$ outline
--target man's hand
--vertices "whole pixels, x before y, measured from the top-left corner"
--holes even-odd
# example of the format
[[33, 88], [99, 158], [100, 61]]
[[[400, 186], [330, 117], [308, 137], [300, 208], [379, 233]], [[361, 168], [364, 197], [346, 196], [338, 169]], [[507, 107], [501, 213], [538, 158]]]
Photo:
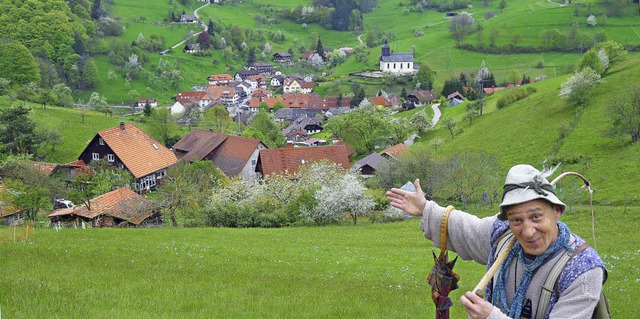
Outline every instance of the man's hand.
[[414, 185], [416, 189], [416, 192], [412, 192], [403, 190], [398, 188], [393, 188], [385, 193], [392, 206], [400, 209], [406, 212], [411, 215], [416, 216], [421, 216], [424, 208], [427, 202], [424, 196], [422, 189], [420, 188], [419, 179], [414, 180]]
[[461, 296], [460, 300], [462, 304], [466, 309], [469, 318], [476, 319], [486, 319], [490, 315], [493, 310], [493, 305], [487, 301], [473, 293], [468, 291], [463, 295]]

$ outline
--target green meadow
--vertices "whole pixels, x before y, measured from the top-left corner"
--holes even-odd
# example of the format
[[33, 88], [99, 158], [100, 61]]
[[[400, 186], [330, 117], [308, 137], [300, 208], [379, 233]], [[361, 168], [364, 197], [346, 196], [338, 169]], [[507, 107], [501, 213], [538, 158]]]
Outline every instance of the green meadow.
[[[436, 90], [450, 77], [457, 77], [462, 72], [475, 72], [484, 62], [499, 82], [509, 79], [513, 74], [526, 75], [531, 78], [556, 78], [569, 74], [580, 56], [579, 52], [554, 52], [511, 54], [491, 54], [459, 49], [449, 31], [450, 19], [442, 12], [431, 10], [420, 12], [409, 12], [410, 2], [389, 0], [379, 0], [376, 8], [364, 15], [364, 30], [352, 31], [339, 31], [327, 30], [316, 24], [310, 24], [305, 28], [298, 24], [277, 18], [276, 11], [310, 5], [306, 0], [280, 1], [276, 4], [263, 0], [232, 4], [210, 5], [198, 11], [203, 22], [214, 20], [228, 27], [234, 26], [259, 31], [265, 39], [249, 44], [256, 46], [269, 41], [273, 52], [286, 51], [299, 43], [309, 48], [315, 47], [314, 37], [320, 37], [325, 48], [357, 47], [360, 34], [365, 41], [367, 32], [376, 31], [391, 35], [390, 46], [396, 52], [413, 52], [416, 64], [428, 66], [437, 73]], [[493, 33], [496, 47], [542, 47], [542, 32], [557, 29], [566, 37], [575, 25], [582, 37], [592, 38], [594, 34], [603, 33], [610, 39], [629, 46], [640, 45], [640, 24], [635, 15], [638, 6], [633, 4], [626, 9], [627, 16], [602, 19], [601, 15], [609, 10], [603, 2], [574, 1], [564, 8], [547, 1], [512, 0], [504, 10], [500, 10], [498, 1], [490, 1], [488, 6], [478, 0], [466, 9], [483, 29], [467, 36], [461, 43], [488, 46]], [[204, 84], [207, 76], [217, 73], [234, 73], [246, 67], [243, 61], [224, 58], [219, 49], [210, 57], [197, 57], [183, 52], [180, 46], [161, 56], [150, 52], [146, 70], [152, 70], [160, 58], [177, 60], [183, 72], [184, 79], [177, 88], [162, 89], [149, 84], [144, 78], [132, 81], [130, 87], [125, 87], [122, 74], [113, 82], [107, 80], [107, 73], [114, 68], [102, 57], [96, 58], [99, 69], [99, 79], [96, 91], [106, 96], [110, 104], [127, 100], [127, 93], [133, 88], [143, 95], [156, 97], [162, 105], [169, 105], [173, 96], [180, 91], [191, 90], [191, 86]], [[126, 31], [119, 37], [127, 42], [135, 41], [140, 33], [146, 36], [157, 34], [164, 37], [167, 49], [182, 40], [190, 30], [197, 30], [197, 25], [165, 24], [163, 20], [173, 8], [176, 15], [184, 11], [190, 14], [203, 3], [198, 2], [189, 7], [182, 6], [178, 1], [164, 2], [142, 0], [133, 2], [114, 1], [111, 14], [120, 20]], [[364, 70], [378, 70], [380, 46], [369, 48], [368, 63], [359, 62], [353, 56], [342, 64], [328, 71], [330, 77], [337, 78]], [[270, 33], [281, 32], [287, 37], [283, 43], [271, 42]], [[586, 27], [586, 20], [589, 14], [594, 14], [600, 22], [594, 27]], [[261, 24], [255, 19], [259, 16], [272, 18], [273, 23]], [[88, 100], [91, 91], [78, 94], [79, 99]], [[496, 16], [487, 20], [487, 12], [493, 12]], [[341, 91], [349, 91], [345, 86]], [[422, 31], [422, 36], [415, 35]]]
[[[0, 266], [5, 274], [0, 279], [0, 306], [2, 316], [8, 318], [282, 318], [390, 318], [435, 317], [426, 277], [433, 264], [431, 252], [435, 247], [420, 234], [418, 218], [403, 222], [383, 224], [340, 225], [323, 227], [295, 227], [278, 229], [172, 228], [154, 229], [36, 229], [30, 240], [0, 243]], [[632, 300], [639, 292], [640, 237], [626, 235], [637, 230], [640, 207], [618, 208], [595, 206], [597, 248], [609, 271], [609, 278], [605, 286], [614, 318], [632, 318], [635, 313]], [[450, 293], [454, 303], [451, 318], [467, 317], [459, 301], [461, 294], [473, 288], [484, 274], [485, 267], [470, 261], [458, 261], [454, 270], [461, 276], [460, 288]], [[572, 230], [592, 244], [590, 206], [579, 205], [566, 212], [563, 219]], [[488, 206], [468, 208], [483, 217], [494, 210]], [[10, 228], [0, 228], [0, 233], [12, 232]]]

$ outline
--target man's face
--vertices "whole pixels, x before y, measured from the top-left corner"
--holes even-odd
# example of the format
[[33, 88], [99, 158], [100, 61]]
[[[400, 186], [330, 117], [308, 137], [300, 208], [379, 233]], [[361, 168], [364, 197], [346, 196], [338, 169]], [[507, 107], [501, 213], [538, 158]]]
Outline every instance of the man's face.
[[510, 228], [526, 253], [533, 255], [540, 255], [557, 239], [559, 230], [557, 224], [561, 214], [561, 210], [558, 206], [552, 205], [545, 200], [537, 199], [527, 202], [507, 207], [507, 217]]

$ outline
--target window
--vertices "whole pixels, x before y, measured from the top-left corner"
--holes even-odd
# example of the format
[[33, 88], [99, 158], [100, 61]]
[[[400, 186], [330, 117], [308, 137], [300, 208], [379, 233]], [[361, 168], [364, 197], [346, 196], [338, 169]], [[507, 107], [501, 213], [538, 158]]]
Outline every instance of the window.
[[104, 140], [101, 138], [99, 138], [99, 145], [105, 145]]
[[252, 167], [255, 167], [256, 165], [256, 160], [252, 160], [251, 163]]
[[92, 153], [92, 160], [99, 160], [100, 158], [99, 154], [97, 153]]
[[114, 154], [107, 154], [107, 160], [110, 162], [114, 162], [115, 159]]

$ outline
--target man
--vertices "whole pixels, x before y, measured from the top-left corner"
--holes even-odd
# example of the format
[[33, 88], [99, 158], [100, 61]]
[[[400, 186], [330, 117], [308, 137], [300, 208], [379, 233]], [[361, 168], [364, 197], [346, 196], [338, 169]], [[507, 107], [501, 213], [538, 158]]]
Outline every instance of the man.
[[[490, 267], [503, 246], [507, 237], [515, 236], [517, 241], [487, 288], [485, 300], [472, 292], [467, 292], [460, 298], [470, 318], [568, 318], [590, 318], [600, 297], [604, 273], [604, 264], [593, 248], [586, 246], [581, 238], [570, 232], [566, 225], [559, 220], [566, 206], [555, 194], [553, 187], [546, 178], [549, 173], [542, 173], [530, 165], [516, 165], [510, 169], [506, 178], [500, 212], [494, 216], [481, 219], [461, 211], [453, 211], [448, 218], [447, 249], [456, 252], [462, 259], [472, 259]], [[440, 246], [440, 225], [445, 209], [434, 202], [426, 200], [417, 179], [415, 192], [394, 188], [386, 193], [391, 205], [415, 216], [422, 216], [421, 228], [426, 238], [432, 240], [435, 246]], [[554, 265], [567, 253], [574, 254], [562, 271], [556, 289], [552, 292], [547, 307], [543, 301], [539, 310], [542, 288]]]

